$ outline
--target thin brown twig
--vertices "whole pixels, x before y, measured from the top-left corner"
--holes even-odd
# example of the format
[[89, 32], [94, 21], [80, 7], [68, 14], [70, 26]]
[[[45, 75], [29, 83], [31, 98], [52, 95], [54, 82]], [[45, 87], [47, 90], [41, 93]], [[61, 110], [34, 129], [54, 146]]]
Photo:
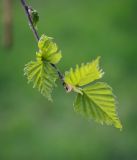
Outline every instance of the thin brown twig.
[[31, 29], [37, 41], [39, 41], [39, 36], [37, 31], [34, 26], [33, 22], [31, 18], [31, 16], [29, 12], [29, 7], [26, 2], [25, 0], [21, 0], [22, 5], [25, 11], [26, 15], [28, 18], [29, 23], [31, 27]]
[[[38, 42], [40, 38], [37, 31], [34, 26], [33, 22], [31, 18], [31, 16], [29, 12], [29, 8], [31, 8], [27, 5], [26, 0], [21, 0], [22, 5], [25, 11], [26, 15], [28, 18], [29, 24], [34, 35], [37, 41]], [[62, 82], [62, 84], [67, 91], [69, 90], [69, 88], [67, 84], [65, 83], [63, 74], [60, 72], [56, 65], [51, 63], [51, 66], [54, 67], [57, 72], [59, 77]]]

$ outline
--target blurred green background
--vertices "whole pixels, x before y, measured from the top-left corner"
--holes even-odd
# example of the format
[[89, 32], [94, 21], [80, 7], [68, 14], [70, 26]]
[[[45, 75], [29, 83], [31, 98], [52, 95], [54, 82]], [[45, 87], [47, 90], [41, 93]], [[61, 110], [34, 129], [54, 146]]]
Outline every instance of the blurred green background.
[[[59, 81], [58, 85], [53, 94], [54, 102], [50, 103], [35, 90], [31, 85], [27, 85], [26, 79], [23, 75], [24, 64], [31, 60], [35, 59], [35, 53], [37, 49], [37, 45], [31, 31], [28, 26], [26, 17], [19, 1], [14, 0], [13, 12], [14, 16], [14, 44], [11, 50], [7, 50], [0, 46], [0, 160], [90, 160], [137, 160], [137, 70], [137, 0], [38, 0], [32, 0], [28, 1], [31, 5], [39, 11], [40, 17], [40, 22], [38, 26], [40, 34], [45, 33], [49, 36], [53, 36], [62, 50], [63, 58], [59, 65], [62, 71], [68, 70], [71, 66], [74, 67], [76, 63], [87, 62], [101, 55], [101, 65], [105, 72], [105, 75], [102, 81], [105, 81], [113, 87], [114, 91], [118, 98], [119, 103], [118, 108], [119, 115], [123, 124], [124, 128], [122, 132], [112, 127], [102, 126], [92, 121], [88, 121], [73, 111], [73, 106], [74, 94], [66, 94]], [[2, 6], [0, 2], [0, 37], [2, 38], [3, 34], [2, 19]]]

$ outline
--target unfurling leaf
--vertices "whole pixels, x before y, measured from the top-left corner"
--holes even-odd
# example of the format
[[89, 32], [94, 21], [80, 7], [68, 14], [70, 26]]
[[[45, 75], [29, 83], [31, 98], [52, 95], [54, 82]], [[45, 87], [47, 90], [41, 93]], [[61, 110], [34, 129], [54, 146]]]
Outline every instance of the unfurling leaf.
[[50, 62], [48, 63], [57, 64], [59, 62], [62, 57], [61, 52], [58, 48], [57, 44], [54, 42], [53, 43], [53, 38], [49, 37], [45, 36], [47, 35], [42, 35], [38, 43], [39, 51], [37, 54], [37, 57], [41, 59]]
[[53, 89], [56, 85], [55, 82], [57, 78], [57, 75], [55, 70], [48, 62], [40, 61], [42, 60], [38, 60], [36, 61], [32, 61], [25, 65], [24, 72], [24, 73], [27, 77], [28, 81], [28, 83], [32, 82], [33, 84], [33, 88], [37, 88], [43, 96], [47, 97], [49, 99], [47, 100], [52, 100], [51, 95]]
[[39, 15], [37, 11], [38, 10], [32, 9], [34, 8], [29, 7], [29, 13], [31, 17], [32, 22], [35, 28], [37, 29], [37, 25], [39, 21]]
[[99, 61], [100, 57], [98, 57], [98, 58], [90, 63], [84, 64], [86, 65], [82, 64], [80, 67], [77, 65], [75, 70], [74, 71], [71, 67], [70, 71], [65, 73], [65, 81], [66, 83], [71, 85], [74, 86], [82, 86], [92, 82], [96, 80], [101, 78], [103, 74], [102, 70], [100, 69], [99, 68]]
[[102, 82], [98, 82], [93, 85], [89, 86], [86, 87], [82, 89], [83, 94], [78, 94], [74, 103], [74, 105], [75, 111], [79, 112], [84, 115], [85, 115], [90, 118], [91, 117], [101, 124], [105, 123], [109, 125], [113, 125], [117, 128], [123, 129], [120, 121], [117, 115], [116, 111], [115, 96], [113, 95], [111, 87], [107, 85], [108, 84]]

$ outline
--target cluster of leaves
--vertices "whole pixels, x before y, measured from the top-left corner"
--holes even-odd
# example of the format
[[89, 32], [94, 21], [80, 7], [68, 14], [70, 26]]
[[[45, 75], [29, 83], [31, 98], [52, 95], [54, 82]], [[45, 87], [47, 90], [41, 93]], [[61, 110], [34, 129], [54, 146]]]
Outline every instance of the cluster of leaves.
[[78, 112], [87, 117], [95, 119], [98, 122], [102, 124], [105, 123], [109, 125], [113, 125], [117, 128], [122, 128], [121, 122], [120, 121], [116, 113], [116, 106], [115, 97], [112, 92], [112, 90], [110, 86], [103, 82], [97, 82], [93, 84], [89, 84], [91, 83], [101, 78], [102, 78], [103, 74], [104, 74], [100, 68], [99, 67], [99, 61], [100, 57], [98, 57], [98, 58], [90, 63], [84, 64], [83, 63], [80, 67], [77, 65], [74, 71], [71, 67], [70, 71], [65, 73], [65, 82], [72, 86], [73, 90], [78, 93], [75, 100], [74, 104], [74, 108], [76, 112]]
[[[96, 121], [102, 124], [105, 123], [109, 125], [113, 125], [117, 128], [122, 128], [122, 126], [116, 112], [116, 102], [115, 97], [112, 92], [112, 90], [110, 86], [103, 82], [98, 82], [92, 83], [95, 81], [101, 79], [104, 73], [103, 72], [99, 67], [99, 63], [100, 57], [98, 57], [98, 58], [89, 63], [85, 64], [81, 64], [81, 66], [76, 65], [76, 68], [74, 69], [71, 68], [69, 71], [65, 72], [64, 81], [67, 86], [69, 86], [70, 90], [76, 92], [77, 94], [74, 104], [74, 107], [75, 111], [80, 113], [85, 116], [89, 118], [93, 118]], [[53, 41], [53, 38], [48, 37], [44, 35], [42, 35], [38, 43], [38, 46], [39, 50], [36, 54], [36, 61], [29, 62], [25, 67], [24, 72], [25, 70], [25, 75], [27, 76], [28, 82], [33, 82], [33, 86], [35, 89], [35, 87], [45, 96], [50, 100], [52, 100], [51, 95], [53, 89], [56, 85], [56, 80], [58, 77], [56, 70], [53, 66], [52, 64], [57, 64], [60, 60], [62, 56], [61, 57], [61, 52]]]
[[28, 83], [32, 82], [33, 84], [33, 88], [37, 88], [43, 96], [46, 96], [49, 100], [53, 101], [52, 100], [51, 94], [53, 89], [56, 85], [56, 83], [55, 82], [58, 77], [57, 73], [55, 69], [52, 65], [53, 64], [57, 64], [60, 60], [62, 56], [61, 57], [61, 52], [58, 48], [56, 44], [56, 43], [53, 42], [53, 38], [49, 37], [45, 36], [47, 35], [42, 35], [38, 43], [39, 52], [36, 52], [36, 60], [34, 61], [32, 61], [26, 64], [24, 70], [24, 75], [26, 75], [28, 80]]

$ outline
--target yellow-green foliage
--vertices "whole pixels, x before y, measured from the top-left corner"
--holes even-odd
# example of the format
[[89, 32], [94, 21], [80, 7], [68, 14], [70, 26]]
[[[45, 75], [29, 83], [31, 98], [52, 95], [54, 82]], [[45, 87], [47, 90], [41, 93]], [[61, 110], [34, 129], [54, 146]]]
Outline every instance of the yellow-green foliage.
[[53, 38], [45, 36], [46, 35], [42, 35], [38, 43], [39, 52], [37, 52], [37, 58], [42, 58], [40, 59], [45, 60], [49, 62], [49, 63], [56, 64], [59, 62], [62, 57], [61, 52], [58, 48], [57, 44], [53, 42]]
[[[115, 98], [113, 94], [111, 89], [106, 83], [100, 82], [93, 84], [89, 84], [91, 83], [102, 78], [103, 74], [102, 69], [99, 68], [99, 61], [100, 57], [98, 57], [98, 58], [89, 63], [85, 64], [82, 64], [79, 68], [78, 64], [74, 70], [71, 67], [70, 71], [66, 72], [65, 73], [64, 80], [63, 84], [64, 83], [69, 89], [68, 91], [72, 91], [72, 90], [78, 94], [74, 103], [74, 107], [75, 111], [80, 112], [80, 113], [85, 115], [90, 118], [91, 117], [101, 124], [105, 123], [109, 125], [113, 124], [116, 128], [120, 128], [121, 130], [122, 126], [121, 123], [117, 116], [116, 111], [116, 107]], [[56, 86], [55, 82], [58, 77], [57, 73], [60, 74], [57, 69], [55, 65], [59, 62], [62, 56], [60, 51], [57, 46], [56, 43], [53, 42], [53, 38], [42, 35], [38, 43], [38, 46], [39, 50], [36, 54], [36, 61], [32, 61], [25, 65], [24, 73], [27, 77], [29, 83], [31, 82], [33, 83], [33, 87], [38, 89], [42, 95], [47, 96], [48, 100], [52, 100], [51, 96], [53, 88]]]
[[[101, 69], [99, 69], [99, 56], [98, 58], [90, 63], [84, 64], [86, 65], [82, 64], [79, 68], [78, 64], [74, 70], [71, 67], [70, 71], [65, 73], [65, 82], [70, 86], [71, 86], [74, 92], [78, 92], [74, 103], [74, 107], [75, 111], [79, 112], [84, 115], [90, 118], [92, 117], [94, 119], [98, 122], [102, 124], [105, 123], [109, 125], [113, 124], [116, 128], [120, 128], [121, 130], [122, 126], [121, 123], [117, 116], [116, 111], [116, 102], [115, 97], [112, 92], [111, 87], [109, 87], [106, 83], [100, 82], [93, 84], [89, 84], [92, 82], [101, 78], [102, 78], [103, 73]], [[85, 88], [85, 85], [89, 85], [87, 86]], [[84, 86], [81, 88], [79, 87]]]
[[102, 124], [105, 123], [109, 125], [113, 125], [112, 124], [117, 128], [122, 128], [121, 122], [119, 120], [116, 113], [116, 109], [115, 96], [113, 95], [111, 87], [106, 84], [106, 83], [99, 82], [90, 86], [83, 88], [82, 93], [83, 91], [83, 95], [79, 94], [78, 94], [74, 103], [75, 109], [75, 111], [79, 112], [90, 118], [91, 117]]
[[49, 63], [41, 61], [32, 61], [25, 65], [24, 72], [26, 73], [23, 73], [27, 76], [28, 82], [28, 83], [32, 82], [33, 84], [33, 88], [37, 88], [42, 95], [48, 98], [48, 100], [52, 100], [51, 95], [53, 89], [56, 85], [55, 82], [57, 78], [57, 75], [55, 70]]
[[93, 81], [101, 78], [103, 74], [103, 73], [101, 69], [99, 69], [99, 61], [100, 57], [98, 57], [98, 58], [90, 63], [85, 64], [85, 65], [83, 64], [79, 67], [77, 64], [75, 69], [74, 71], [71, 67], [70, 71], [65, 73], [65, 82], [73, 86], [82, 86], [87, 84]]
[[38, 43], [39, 50], [36, 54], [36, 61], [32, 61], [25, 65], [24, 72], [27, 78], [29, 83], [31, 82], [33, 83], [33, 87], [38, 89], [42, 95], [43, 95], [49, 99], [47, 100], [52, 100], [51, 95], [53, 89], [56, 85], [55, 82], [58, 77], [55, 68], [53, 68], [52, 64], [54, 64], [58, 63], [61, 58], [61, 53], [58, 49], [57, 45], [53, 42], [53, 39], [44, 35], [42, 35]]

